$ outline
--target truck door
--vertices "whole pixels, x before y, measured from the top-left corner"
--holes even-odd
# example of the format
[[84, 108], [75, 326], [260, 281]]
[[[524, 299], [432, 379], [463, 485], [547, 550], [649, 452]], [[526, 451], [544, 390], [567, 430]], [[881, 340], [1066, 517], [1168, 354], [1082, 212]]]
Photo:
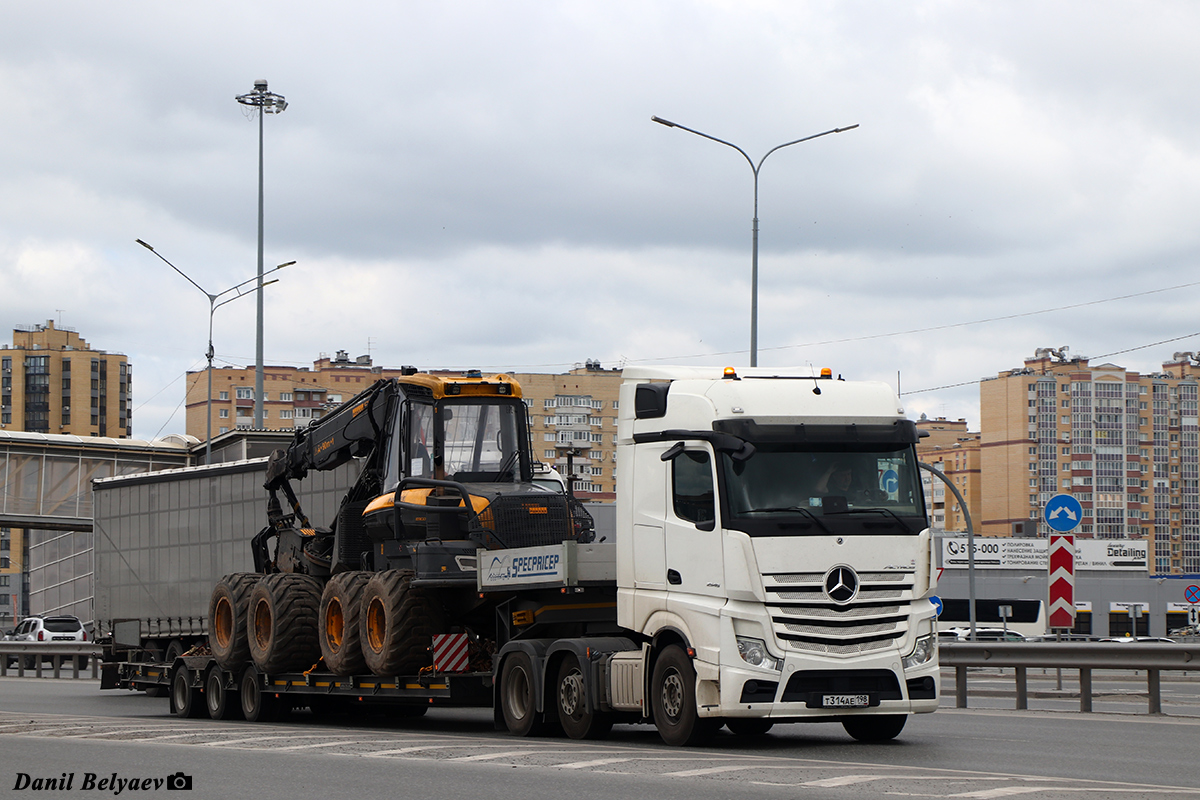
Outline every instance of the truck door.
[[715, 481], [712, 456], [706, 449], [684, 448], [673, 457], [670, 470], [671, 502], [666, 510], [665, 529], [667, 591], [710, 596], [724, 596], [723, 555], [720, 530], [716, 517]]

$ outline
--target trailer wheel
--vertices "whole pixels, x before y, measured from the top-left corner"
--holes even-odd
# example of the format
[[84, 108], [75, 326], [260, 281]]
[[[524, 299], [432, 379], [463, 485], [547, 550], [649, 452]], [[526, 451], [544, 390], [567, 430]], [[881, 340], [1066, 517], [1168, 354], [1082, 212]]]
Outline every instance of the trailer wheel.
[[236, 691], [229, 688], [225, 685], [223, 671], [218, 664], [209, 669], [205, 678], [205, 686], [204, 697], [209, 717], [215, 720], [226, 720], [241, 718], [241, 710]]
[[250, 655], [255, 665], [267, 674], [307, 669], [317, 661], [320, 655], [317, 633], [317, 619], [320, 602], [321, 586], [318, 580], [310, 576], [298, 574], [279, 573], [262, 577], [250, 594], [247, 625]]
[[262, 687], [261, 674], [256, 667], [252, 666], [246, 669], [242, 676], [238, 694], [243, 715], [246, 720], [253, 722], [270, 722], [280, 716], [280, 704], [274, 694], [267, 691]]
[[360, 640], [360, 614], [363, 591], [370, 577], [367, 572], [346, 572], [333, 576], [326, 585], [322, 594], [319, 612], [319, 641], [322, 657], [330, 671], [339, 675], [349, 675], [362, 672], [366, 668]]
[[537, 683], [532, 661], [525, 652], [512, 652], [505, 660], [501, 673], [499, 690], [502, 714], [508, 731], [517, 736], [540, 735], [545, 727], [537, 708]]
[[171, 698], [175, 714], [180, 717], [189, 718], [199, 717], [204, 707], [204, 703], [200, 689], [192, 687], [191, 674], [187, 667], [182, 666], [173, 673], [171, 681]]
[[249, 659], [246, 620], [250, 593], [261, 576], [253, 573], [225, 575], [215, 586], [210, 599], [208, 614], [210, 627], [209, 644], [214, 659], [223, 667], [231, 670], [239, 668]]
[[415, 673], [432, 663], [431, 646], [433, 633], [440, 628], [440, 614], [427, 594], [409, 586], [414, 573], [410, 570], [390, 570], [373, 574], [363, 590], [360, 614], [360, 641], [366, 665], [373, 674], [388, 676]]
[[715, 732], [722, 722], [718, 719], [700, 719], [696, 705], [696, 673], [689, 657], [679, 645], [670, 645], [663, 650], [654, 665], [651, 690], [653, 719], [661, 737], [666, 744], [674, 746], [687, 746], [701, 743]]
[[555, 689], [557, 713], [563, 729], [567, 736], [573, 739], [595, 739], [604, 738], [611, 730], [613, 723], [613, 715], [600, 711], [592, 711], [589, 706], [582, 670], [577, 656], [569, 652], [560, 664]]
[[864, 742], [879, 742], [892, 740], [902, 732], [907, 720], [907, 715], [877, 715], [873, 716], [848, 716], [842, 718], [842, 724], [846, 732], [856, 740]]
[[183, 654], [187, 649], [180, 639], [172, 639], [167, 646], [164, 658], [166, 664], [172, 664], [174, 660]]
[[734, 734], [742, 736], [760, 736], [765, 734], [772, 728], [774, 723], [770, 720], [765, 718], [729, 718], [724, 721], [725, 726]]

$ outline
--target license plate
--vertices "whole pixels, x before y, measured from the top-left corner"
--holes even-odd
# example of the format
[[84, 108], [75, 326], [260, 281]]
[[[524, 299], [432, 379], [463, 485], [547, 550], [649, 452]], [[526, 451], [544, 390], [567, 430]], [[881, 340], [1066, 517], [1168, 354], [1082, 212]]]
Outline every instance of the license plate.
[[836, 694], [832, 695], [822, 695], [822, 707], [846, 707], [853, 708], [868, 707], [870, 702], [867, 694]]

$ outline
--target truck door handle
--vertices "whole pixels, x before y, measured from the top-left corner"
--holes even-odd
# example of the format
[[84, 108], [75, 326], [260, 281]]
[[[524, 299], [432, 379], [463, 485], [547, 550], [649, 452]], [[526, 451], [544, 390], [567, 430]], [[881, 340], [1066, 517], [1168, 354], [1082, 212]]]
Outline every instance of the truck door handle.
[[667, 582], [672, 585], [680, 585], [682, 581], [680, 574], [676, 570], [670, 569], [667, 572]]

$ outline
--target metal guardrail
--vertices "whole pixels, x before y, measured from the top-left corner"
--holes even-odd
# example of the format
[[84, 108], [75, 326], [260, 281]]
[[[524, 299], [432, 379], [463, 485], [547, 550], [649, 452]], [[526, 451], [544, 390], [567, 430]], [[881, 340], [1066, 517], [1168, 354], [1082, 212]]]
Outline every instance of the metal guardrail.
[[1022, 710], [1028, 707], [1027, 669], [1031, 667], [1079, 670], [1080, 712], [1093, 711], [1092, 673], [1094, 669], [1147, 671], [1148, 714], [1162, 714], [1161, 670], [1200, 670], [1200, 644], [1183, 644], [1124, 642], [960, 642], [940, 644], [939, 662], [943, 666], [954, 666], [956, 673], [956, 708], [967, 708], [967, 670], [971, 667], [1013, 667], [1015, 672], [1016, 708]]
[[[102, 647], [96, 644], [72, 643], [51, 644], [36, 642], [0, 642], [0, 677], [8, 676], [13, 668], [9, 666], [9, 660], [15, 659], [16, 677], [25, 677], [27, 671], [33, 672], [35, 677], [39, 678], [43, 677], [43, 663], [48, 660], [52, 665], [52, 678], [62, 677], [63, 665], [69, 666], [71, 678], [80, 678], [77, 656], [87, 656], [92, 678], [98, 678], [102, 651]], [[33, 667], [26, 667], [26, 661], [31, 658], [35, 661]]]

